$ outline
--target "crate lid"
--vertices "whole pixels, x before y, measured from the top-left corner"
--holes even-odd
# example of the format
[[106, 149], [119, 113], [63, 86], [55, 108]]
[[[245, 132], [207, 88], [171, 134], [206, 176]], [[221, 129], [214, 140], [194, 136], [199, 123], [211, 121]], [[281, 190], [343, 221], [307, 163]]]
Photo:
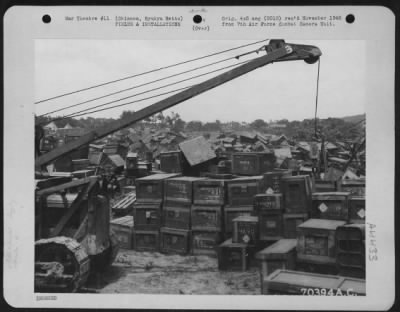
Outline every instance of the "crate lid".
[[224, 186], [226, 182], [226, 180], [224, 179], [217, 179], [205, 178], [201, 180], [198, 180], [194, 181], [194, 185], [199, 186], [197, 185], [202, 185], [206, 186], [207, 185]]
[[272, 198], [278, 197], [282, 197], [282, 193], [276, 193], [266, 194], [262, 193], [264, 194], [257, 194], [253, 197], [258, 198], [265, 198], [274, 197]]
[[177, 151], [170, 151], [160, 152], [160, 156], [165, 155], [179, 154], [183, 153], [179, 150], [175, 150]]
[[349, 185], [358, 186], [365, 186], [365, 179], [352, 179], [348, 180], [342, 180], [340, 181], [341, 185], [347, 185], [351, 186]]
[[214, 211], [218, 209], [220, 209], [222, 212], [222, 208], [225, 206], [219, 204], [211, 205], [204, 205], [198, 204], [194, 204], [191, 206], [192, 210], [196, 209], [201, 210], [205, 210]]
[[94, 173], [94, 169], [84, 169], [86, 170], [81, 170], [73, 171], [72, 174], [73, 175], [81, 174]]
[[242, 215], [244, 216], [239, 216], [233, 219], [232, 221], [235, 222], [253, 222], [257, 223], [259, 220], [260, 219], [256, 216], [250, 216]]
[[273, 155], [274, 155], [274, 152], [270, 151], [268, 152], [235, 152], [231, 155], [233, 156], [237, 156], [238, 155], [243, 156], [241, 155], [251, 156], [268, 155], [268, 156]]
[[160, 209], [162, 202], [162, 200], [154, 200], [150, 201], [136, 201], [134, 204], [134, 208], [137, 209]]
[[162, 180], [171, 178], [176, 177], [180, 175], [179, 173], [159, 173], [155, 174], [144, 177], [135, 180], [138, 181], [143, 181]]
[[185, 176], [181, 176], [179, 177], [175, 177], [168, 179], [168, 181], [166, 182], [173, 181], [182, 181], [193, 182], [201, 180], [203, 180], [206, 178], [202, 177], [197, 177]]
[[340, 286], [339, 287], [342, 291], [347, 292], [347, 290], [351, 290], [352, 293], [356, 293], [360, 295], [365, 295], [366, 293], [366, 281], [363, 279], [359, 279], [347, 277], [344, 277], [344, 279]]
[[364, 238], [365, 234], [365, 223], [355, 223], [353, 224], [345, 224], [338, 227], [337, 230], [338, 234], [343, 231], [344, 232], [353, 232], [351, 231], [359, 232]]
[[110, 223], [120, 225], [133, 226], [133, 216], [123, 216], [125, 217], [118, 218], [110, 221]]
[[298, 175], [296, 176], [286, 176], [282, 177], [283, 180], [292, 181], [303, 180], [310, 179], [310, 176], [308, 175]]
[[187, 140], [180, 143], [179, 147], [183, 153], [188, 162], [192, 166], [197, 165], [203, 163], [216, 157], [215, 153], [211, 147], [211, 145], [202, 135], [193, 139]]
[[317, 229], [334, 230], [339, 226], [343, 225], [347, 222], [343, 221], [336, 220], [318, 219], [310, 219], [299, 225], [298, 224], [298, 228], [312, 228]]
[[181, 235], [187, 236], [188, 234], [189, 236], [190, 230], [178, 229], [165, 227], [161, 227], [160, 230], [161, 233], [165, 233]]
[[232, 242], [232, 238], [229, 239], [225, 241], [221, 244], [220, 243], [219, 247], [247, 247], [247, 244], [243, 243], [234, 243]]
[[[327, 197], [332, 196], [330, 197], [341, 196], [350, 196], [351, 193], [349, 192], [315, 192], [311, 194], [313, 195], [311, 196], [316, 197]], [[334, 199], [333, 197], [332, 199]]]
[[265, 278], [268, 282], [282, 284], [286, 289], [289, 285], [316, 288], [337, 289], [338, 285], [343, 281], [343, 277], [339, 276], [322, 274], [311, 273], [298, 271], [287, 270], [283, 270], [279, 269], [274, 272]]
[[247, 176], [245, 177], [241, 177], [235, 178], [231, 180], [227, 181], [227, 183], [232, 184], [237, 182], [237, 183], [249, 181], [250, 182], [260, 180], [264, 179], [263, 178], [263, 176]]
[[288, 253], [296, 249], [297, 243], [297, 239], [280, 239], [275, 243], [268, 247], [262, 250], [256, 254], [256, 258], [261, 260], [274, 259], [285, 259], [288, 257]]

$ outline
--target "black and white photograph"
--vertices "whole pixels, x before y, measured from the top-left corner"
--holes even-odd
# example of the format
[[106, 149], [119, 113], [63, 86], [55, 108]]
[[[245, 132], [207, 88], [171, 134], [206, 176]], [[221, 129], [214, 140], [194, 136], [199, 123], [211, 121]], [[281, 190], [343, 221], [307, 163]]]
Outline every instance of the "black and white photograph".
[[[69, 36], [33, 38], [31, 45], [31, 103], [24, 132], [31, 148], [26, 153], [34, 167], [26, 177], [33, 180], [30, 201], [29, 234], [26, 244], [31, 252], [29, 283], [37, 302], [55, 302], [64, 295], [90, 296], [91, 300], [107, 295], [154, 295], [154, 301], [166, 295], [178, 295], [172, 298], [217, 298], [255, 300], [306, 297], [351, 300], [356, 297], [370, 297], [370, 266], [384, 257], [375, 239], [394, 235], [377, 226], [375, 196], [368, 185], [376, 185], [376, 157], [369, 148], [380, 140], [370, 129], [384, 122], [370, 112], [372, 81], [380, 80], [379, 68], [371, 63], [371, 42], [362, 36], [332, 38], [306, 35], [309, 28], [353, 23], [354, 16], [336, 14], [327, 17], [301, 14], [293, 17], [269, 16], [253, 11], [253, 16], [218, 15], [220, 33], [233, 32], [236, 25], [253, 27], [258, 36], [182, 38], [178, 36], [123, 38], [97, 36], [89, 38]], [[143, 14], [137, 17], [61, 13], [65, 23], [114, 23], [116, 27], [179, 27], [185, 20], [195, 25], [193, 31], [211, 26], [205, 8], [183, 16], [176, 14]], [[273, 31], [271, 37], [265, 27], [300, 28], [305, 35]], [[19, 251], [6, 246], [5, 261], [12, 263]], [[50, 14], [42, 19], [43, 27], [54, 22]], [[384, 112], [391, 102], [375, 104]], [[14, 218], [16, 201], [6, 215]], [[393, 207], [386, 206], [384, 214], [393, 214]], [[13, 229], [5, 230], [10, 235], [14, 235]]]

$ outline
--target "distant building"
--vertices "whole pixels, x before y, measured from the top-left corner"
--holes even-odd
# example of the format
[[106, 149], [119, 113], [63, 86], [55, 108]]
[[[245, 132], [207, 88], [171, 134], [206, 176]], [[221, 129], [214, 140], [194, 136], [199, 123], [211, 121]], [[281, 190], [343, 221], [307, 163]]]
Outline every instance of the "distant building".
[[64, 127], [63, 129], [72, 129], [73, 128], [68, 122]]
[[43, 127], [45, 130], [49, 130], [56, 131], [59, 129], [56, 124], [53, 121]]

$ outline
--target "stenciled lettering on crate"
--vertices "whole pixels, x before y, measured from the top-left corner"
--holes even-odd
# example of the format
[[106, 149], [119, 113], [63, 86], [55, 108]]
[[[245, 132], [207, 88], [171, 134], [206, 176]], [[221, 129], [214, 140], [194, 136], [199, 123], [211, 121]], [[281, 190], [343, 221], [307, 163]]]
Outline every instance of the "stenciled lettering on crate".
[[204, 179], [206, 180], [195, 181], [193, 184], [193, 203], [199, 205], [224, 205], [226, 202], [226, 180], [222, 180]]
[[193, 205], [191, 208], [191, 224], [192, 230], [203, 231], [223, 231], [223, 222], [222, 218], [223, 210], [223, 206], [205, 206]]
[[170, 178], [180, 176], [176, 173], [169, 174], [156, 174], [137, 179], [135, 180], [136, 187], [136, 191], [137, 201], [142, 202], [151, 202], [158, 201], [163, 199], [164, 191], [164, 181]]
[[254, 176], [252, 177], [246, 177], [238, 178], [228, 181], [227, 180], [228, 198], [228, 203], [230, 206], [234, 206], [253, 205], [254, 196], [262, 192], [263, 186], [263, 176]]
[[349, 221], [349, 204], [350, 192], [321, 192], [319, 193], [312, 193], [312, 204], [311, 217], [314, 218], [334, 220], [338, 220]]
[[233, 219], [234, 219], [240, 216], [249, 216], [253, 215], [253, 206], [238, 206], [240, 207], [234, 206], [236, 207], [229, 206], [225, 206], [224, 209], [224, 231], [227, 236], [229, 236], [233, 231]]
[[259, 175], [272, 170], [274, 166], [276, 158], [273, 152], [269, 153], [255, 152], [238, 152], [232, 154], [232, 174], [255, 176], [253, 175]]
[[328, 265], [336, 263], [336, 229], [337, 227], [345, 224], [345, 221], [318, 219], [310, 219], [297, 227], [298, 231], [297, 256], [298, 261], [307, 263], [326, 264]]
[[244, 243], [250, 246], [256, 246], [259, 239], [259, 225], [258, 223], [259, 221], [257, 216], [239, 216], [232, 220], [233, 224], [233, 230], [232, 243]]
[[283, 170], [278, 171], [274, 170], [274, 171], [264, 173], [263, 176], [264, 183], [264, 187], [265, 191], [271, 193], [271, 192], [276, 193], [281, 193], [283, 192], [282, 183], [282, 179], [285, 177], [291, 177], [293, 173], [289, 170]]
[[178, 177], [169, 179], [165, 181], [164, 190], [164, 199], [165, 203], [172, 202], [175, 204], [181, 203], [182, 204], [193, 204], [193, 182], [206, 179], [202, 177], [192, 177], [184, 176], [182, 177]]

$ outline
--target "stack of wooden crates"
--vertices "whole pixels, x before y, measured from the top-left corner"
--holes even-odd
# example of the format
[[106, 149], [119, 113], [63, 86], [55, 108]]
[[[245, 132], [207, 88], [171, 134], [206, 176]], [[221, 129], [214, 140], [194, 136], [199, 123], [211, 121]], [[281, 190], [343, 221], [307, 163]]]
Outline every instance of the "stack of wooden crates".
[[[314, 192], [311, 197], [312, 201], [305, 205], [307, 209], [301, 212], [309, 215], [309, 219], [295, 226], [296, 236], [292, 239], [281, 239], [271, 246], [257, 253], [256, 257], [260, 262], [262, 286], [262, 294], [271, 293], [271, 288], [278, 290], [282, 285], [277, 281], [285, 275], [285, 279], [297, 276], [292, 270], [298, 271], [305, 278], [325, 278], [320, 276], [326, 276], [326, 280], [331, 280], [337, 274], [353, 279], [356, 284], [365, 289], [365, 246], [365, 226], [364, 222], [365, 212], [365, 197], [361, 196], [362, 189], [359, 182], [352, 182], [346, 181], [339, 184], [339, 191], [324, 182], [323, 189], [329, 192]], [[283, 184], [284, 210], [291, 213], [301, 209], [301, 199], [295, 193], [295, 188], [292, 184], [296, 177], [282, 178]], [[262, 204], [261, 198], [268, 198], [268, 195], [257, 195], [256, 202], [260, 206], [271, 206], [271, 204]], [[348, 191], [346, 187], [353, 184], [357, 186], [355, 195]], [[294, 277], [292, 283], [285, 280], [286, 287], [297, 284]], [[314, 190], [319, 190], [314, 184]], [[296, 202], [290, 197], [297, 198]], [[313, 277], [306, 274], [314, 274]], [[287, 235], [288, 231], [283, 231]]]
[[138, 251], [159, 251], [160, 245], [160, 229], [163, 223], [164, 184], [165, 180], [178, 176], [178, 174], [155, 174], [142, 178], [136, 179], [136, 191], [137, 199], [133, 209], [134, 221], [134, 243], [133, 248]]

